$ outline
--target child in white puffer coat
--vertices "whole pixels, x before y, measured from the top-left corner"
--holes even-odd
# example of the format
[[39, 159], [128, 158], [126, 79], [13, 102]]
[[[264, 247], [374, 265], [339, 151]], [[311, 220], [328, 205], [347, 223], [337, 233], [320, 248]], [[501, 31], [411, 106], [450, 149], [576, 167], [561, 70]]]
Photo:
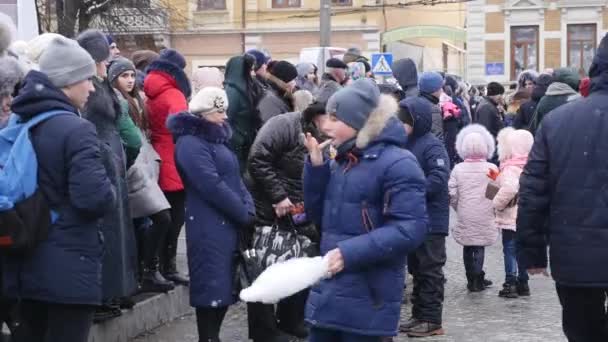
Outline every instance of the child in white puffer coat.
[[498, 233], [495, 222], [493, 205], [491, 200], [486, 197], [486, 189], [490, 180], [488, 176], [490, 172], [498, 172], [497, 166], [487, 161], [493, 157], [495, 149], [494, 139], [485, 127], [477, 124], [466, 126], [458, 135], [456, 141], [456, 148], [458, 155], [465, 161], [455, 166], [449, 181], [450, 204], [456, 210], [458, 217], [458, 222], [452, 230], [454, 239], [463, 246], [463, 257], [468, 283], [467, 288], [472, 292], [479, 292], [491, 285], [491, 281], [485, 279], [485, 273], [483, 269], [485, 254], [485, 247], [493, 244], [497, 241]]
[[496, 217], [496, 224], [502, 231], [502, 237], [505, 271], [505, 282], [499, 296], [507, 298], [516, 298], [520, 296], [530, 296], [530, 291], [528, 285], [528, 275], [524, 265], [519, 264], [516, 255], [516, 238], [517, 200], [519, 189], [519, 178], [528, 159], [528, 155], [534, 142], [532, 134], [526, 130], [516, 130], [512, 128], [505, 128], [498, 134], [498, 155], [500, 163], [500, 173], [497, 180], [499, 190], [493, 200]]

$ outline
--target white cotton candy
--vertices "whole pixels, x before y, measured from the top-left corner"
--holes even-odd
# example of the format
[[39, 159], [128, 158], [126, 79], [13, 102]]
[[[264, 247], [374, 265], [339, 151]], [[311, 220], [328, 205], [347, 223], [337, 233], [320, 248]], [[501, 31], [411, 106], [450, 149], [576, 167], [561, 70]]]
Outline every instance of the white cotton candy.
[[321, 257], [307, 258], [299, 258], [291, 259], [284, 262], [274, 264], [266, 269], [254, 282], [251, 286], [241, 291], [240, 296], [241, 300], [248, 302], [259, 302], [267, 304], [274, 304], [284, 298], [288, 297], [313, 285], [327, 275], [328, 271], [328, 261]]

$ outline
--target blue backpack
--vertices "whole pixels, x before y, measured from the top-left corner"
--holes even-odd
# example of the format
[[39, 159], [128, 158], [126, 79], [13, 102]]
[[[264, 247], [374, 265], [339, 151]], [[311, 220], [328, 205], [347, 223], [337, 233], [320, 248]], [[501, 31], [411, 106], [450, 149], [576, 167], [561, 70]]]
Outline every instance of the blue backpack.
[[51, 111], [38, 115], [26, 122], [21, 122], [18, 115], [12, 114], [6, 127], [0, 130], [0, 254], [22, 255], [31, 252], [39, 242], [47, 239], [49, 226], [55, 221], [56, 215], [50, 208], [46, 198], [38, 186], [38, 165], [35, 151], [30, 138], [30, 130], [37, 125], [50, 118], [58, 115], [71, 114], [65, 111]]

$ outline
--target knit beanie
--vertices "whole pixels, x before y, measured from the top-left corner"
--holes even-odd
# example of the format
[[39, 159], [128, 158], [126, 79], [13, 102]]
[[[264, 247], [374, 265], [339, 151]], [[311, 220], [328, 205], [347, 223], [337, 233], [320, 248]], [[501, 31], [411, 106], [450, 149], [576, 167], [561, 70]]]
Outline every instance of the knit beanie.
[[108, 69], [108, 79], [110, 83], [111, 83], [123, 73], [127, 71], [137, 71], [134, 65], [129, 59], [122, 57], [118, 57], [112, 61]]
[[205, 115], [217, 112], [226, 112], [228, 107], [228, 99], [225, 91], [222, 89], [214, 87], [206, 87], [199, 91], [191, 100], [189, 104], [189, 110], [191, 113], [201, 117]]
[[348, 64], [348, 74], [350, 79], [354, 81], [355, 81], [361, 78], [364, 78], [366, 73], [364, 64], [360, 62], [352, 62]]
[[341, 60], [337, 58], [329, 58], [326, 63], [326, 67], [331, 68], [337, 68], [344, 69], [348, 69], [348, 65]]
[[39, 63], [40, 72], [46, 74], [52, 84], [59, 88], [69, 86], [88, 79], [96, 75], [96, 67], [95, 62], [89, 53], [74, 41], [66, 38], [55, 38], [48, 46], [40, 58]]
[[[332, 96], [335, 103], [335, 110], [334, 114], [338, 119], [354, 129], [358, 131], [362, 129], [366, 122], [371, 112], [377, 107], [379, 102], [380, 92], [376, 84], [371, 79], [361, 79], [354, 82], [349, 86], [340, 90]], [[331, 98], [329, 102], [333, 102]]]
[[435, 72], [424, 72], [419, 79], [419, 92], [431, 94], [436, 92], [442, 88], [444, 83], [443, 77], [439, 73]]
[[9, 56], [0, 57], [0, 97], [7, 96], [13, 94], [15, 90], [16, 85], [23, 79], [24, 75], [24, 71], [22, 67], [17, 59]]
[[152, 63], [152, 62], [161, 56], [156, 52], [151, 50], [138, 50], [132, 54], [131, 58], [137, 70], [144, 71], [148, 65]]
[[177, 50], [173, 49], [164, 49], [160, 52], [159, 59], [161, 59], [167, 61], [177, 66], [181, 69], [185, 69], [187, 63], [183, 55], [178, 52]]
[[17, 34], [17, 30], [13, 21], [9, 16], [5, 14], [0, 12], [0, 53], [5, 53], [13, 41]]
[[66, 38], [56, 33], [44, 33], [40, 35], [27, 42], [26, 55], [29, 60], [34, 64], [38, 64], [42, 54], [53, 40], [58, 39], [56, 38], [62, 39]]
[[197, 92], [206, 87], [211, 87], [222, 88], [224, 80], [224, 75], [218, 68], [212, 67], [203, 67], [195, 70], [192, 76], [192, 83], [194, 92]]
[[286, 61], [279, 61], [273, 65], [270, 73], [285, 83], [289, 83], [297, 78], [298, 74], [296, 67], [292, 64]]
[[296, 65], [296, 68], [298, 72], [298, 76], [301, 77], [305, 77], [310, 73], [314, 71], [314, 65], [311, 63], [301, 63]]
[[494, 82], [490, 82], [487, 87], [487, 96], [494, 96], [501, 95], [505, 93], [505, 89], [500, 83]]
[[87, 51], [91, 56], [95, 62], [100, 63], [106, 61], [110, 56], [110, 50], [107, 38], [101, 31], [94, 29], [90, 29], [85, 31], [78, 35], [76, 39], [79, 45]]
[[254, 49], [252, 49], [247, 51], [247, 55], [248, 54], [252, 55], [255, 59], [256, 60], [256, 64], [254, 69], [255, 71], [259, 70], [262, 66], [262, 65], [267, 64], [270, 60], [270, 56], [267, 55], [267, 54], [260, 50]]

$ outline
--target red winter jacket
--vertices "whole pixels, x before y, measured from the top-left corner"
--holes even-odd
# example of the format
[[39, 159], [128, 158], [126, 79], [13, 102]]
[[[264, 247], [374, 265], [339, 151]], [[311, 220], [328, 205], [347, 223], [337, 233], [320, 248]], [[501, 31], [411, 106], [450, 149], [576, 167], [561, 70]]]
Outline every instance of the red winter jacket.
[[184, 94], [180, 89], [176, 80], [172, 75], [164, 71], [158, 70], [151, 70], [144, 81], [144, 91], [147, 97], [146, 108], [149, 120], [149, 127], [151, 135], [151, 143], [156, 151], [162, 159], [159, 178], [159, 185], [162, 190], [167, 192], [180, 191], [184, 189], [183, 183], [176, 169], [174, 157], [174, 151], [175, 147], [172, 135], [166, 126], [167, 116], [188, 110], [188, 106], [186, 98]]

